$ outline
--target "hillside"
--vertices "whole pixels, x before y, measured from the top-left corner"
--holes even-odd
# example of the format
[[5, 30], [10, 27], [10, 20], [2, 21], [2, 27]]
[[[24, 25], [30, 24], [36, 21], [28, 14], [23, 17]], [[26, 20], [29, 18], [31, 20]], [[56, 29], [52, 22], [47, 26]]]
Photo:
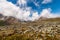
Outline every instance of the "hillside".
[[[26, 22], [28, 21], [20, 21], [12, 17], [9, 17], [9, 18], [3, 21], [0, 21], [0, 40], [60, 40], [60, 18], [56, 18], [44, 19], [40, 19], [32, 22], [30, 21]], [[1, 24], [1, 22], [2, 22], [2, 23]], [[7, 23], [7, 24], [6, 25], [6, 23]], [[3, 24], [4, 24], [4, 25], [3, 26]]]

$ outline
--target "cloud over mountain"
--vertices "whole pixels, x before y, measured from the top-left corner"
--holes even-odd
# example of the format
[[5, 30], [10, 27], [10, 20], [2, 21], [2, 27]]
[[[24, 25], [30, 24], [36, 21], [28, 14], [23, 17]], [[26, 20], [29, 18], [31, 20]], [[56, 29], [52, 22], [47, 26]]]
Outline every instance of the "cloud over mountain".
[[[3, 14], [4, 16], [11, 16], [23, 21], [34, 21], [34, 20], [38, 20], [42, 16], [50, 18], [57, 17], [59, 15], [53, 16], [54, 14], [51, 14], [51, 10], [50, 10], [51, 8], [47, 8], [42, 10], [42, 12], [39, 15], [37, 11], [33, 11], [32, 8], [27, 6], [27, 3], [28, 1], [27, 0], [19, 0], [17, 1], [17, 4], [15, 5], [13, 3], [7, 1], [7, 0], [0, 0], [0, 14]], [[36, 5], [37, 3], [34, 2]], [[16, 6], [16, 5], [19, 5], [19, 6]], [[30, 16], [31, 14], [32, 16]], [[47, 2], [46, 0], [45, 1]], [[44, 1], [43, 1], [44, 2]], [[48, 2], [49, 2], [49, 1]]]
[[41, 16], [44, 17], [49, 18], [53, 18], [60, 17], [58, 14], [54, 14], [50, 11], [52, 11], [51, 8], [47, 8], [49, 9], [43, 9], [40, 15], [41, 18]]

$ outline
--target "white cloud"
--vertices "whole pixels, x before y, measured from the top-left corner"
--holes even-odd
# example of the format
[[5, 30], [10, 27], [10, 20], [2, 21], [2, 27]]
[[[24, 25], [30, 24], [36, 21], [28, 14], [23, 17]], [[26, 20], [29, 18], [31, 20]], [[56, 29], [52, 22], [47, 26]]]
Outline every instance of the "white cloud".
[[35, 12], [34, 14], [33, 12], [32, 19], [35, 20], [39, 19], [40, 14], [39, 16], [38, 13], [39, 12]]
[[52, 0], [43, 0], [42, 3], [42, 4], [46, 4], [52, 2]]
[[4, 2], [0, 2], [0, 7], [1, 11], [0, 12], [4, 14], [2, 15], [9, 16], [13, 16], [15, 14], [12, 14], [18, 12], [16, 11], [20, 9], [11, 3], [6, 1], [2, 1]]
[[43, 9], [40, 15], [40, 16], [45, 17], [49, 17], [49, 16], [51, 13], [51, 9], [49, 8], [47, 9]]
[[39, 7], [40, 6], [39, 2], [36, 1], [38, 0], [31, 0], [34, 4], [35, 6]]
[[[31, 7], [29, 7], [25, 6], [27, 7], [23, 6], [26, 8], [21, 8], [17, 6], [16, 6], [10, 2], [9, 2], [5, 0], [0, 0], [0, 13], [4, 15], [5, 16], [12, 16], [23, 21], [31, 21], [38, 20], [41, 16], [49, 18], [58, 17], [60, 15], [54, 14], [51, 13], [51, 9], [50, 8], [46, 9], [43, 9], [40, 16], [39, 14], [38, 16], [38, 12], [35, 11], [35, 13], [32, 9], [31, 11]], [[24, 4], [28, 1], [24, 2], [20, 2], [20, 3], [26, 5]], [[31, 12], [32, 12], [32, 16], [30, 17]], [[21, 6], [21, 5], [20, 4], [20, 6]]]
[[40, 15], [40, 17], [52, 18], [60, 17], [58, 14], [55, 14], [50, 11], [52, 11], [51, 8], [47, 8], [49, 9], [43, 9]]
[[25, 6], [26, 6], [27, 1], [25, 0], [18, 0], [17, 3], [17, 5], [22, 6], [20, 5]]
[[5, 2], [7, 0], [0, 0], [0, 2]]
[[31, 11], [32, 11], [30, 7], [25, 7], [25, 9], [20, 8], [16, 6], [10, 2], [6, 1], [0, 1], [0, 10], [1, 8], [0, 13], [3, 14], [5, 16], [12, 16], [16, 18], [21, 20], [26, 21], [31, 20], [29, 21], [35, 20], [38, 16], [38, 12], [34, 12], [33, 10], [32, 17], [29, 16]]

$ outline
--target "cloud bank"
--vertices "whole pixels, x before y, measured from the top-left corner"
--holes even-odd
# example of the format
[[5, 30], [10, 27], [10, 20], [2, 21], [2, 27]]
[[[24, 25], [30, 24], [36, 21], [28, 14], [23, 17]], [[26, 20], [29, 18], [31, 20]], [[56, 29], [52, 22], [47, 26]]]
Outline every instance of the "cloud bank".
[[[43, 9], [41, 13], [40, 11], [40, 16], [37, 11], [33, 11], [32, 8], [27, 6], [27, 0], [18, 0], [16, 5], [12, 4], [14, 3], [9, 2], [6, 0], [0, 0], [0, 14], [3, 14], [5, 16], [9, 16], [7, 17], [11, 16], [16, 18], [22, 21], [32, 21], [37, 20], [41, 17], [45, 17], [50, 18], [58, 17], [58, 15], [53, 16], [55, 15], [51, 13], [51, 8]], [[32, 15], [32, 16], [29, 15], [33, 14]], [[18, 5], [20, 6], [15, 6]], [[43, 2], [44, 2], [44, 1], [43, 0]], [[48, 2], [49, 2], [49, 1], [48, 0]]]
[[51, 0], [43, 0], [42, 3], [43, 4], [51, 3], [53, 1]]
[[48, 9], [43, 9], [40, 15], [40, 17], [52, 18], [60, 17], [58, 14], [55, 14], [50, 11], [52, 11], [51, 8], [46, 8]]

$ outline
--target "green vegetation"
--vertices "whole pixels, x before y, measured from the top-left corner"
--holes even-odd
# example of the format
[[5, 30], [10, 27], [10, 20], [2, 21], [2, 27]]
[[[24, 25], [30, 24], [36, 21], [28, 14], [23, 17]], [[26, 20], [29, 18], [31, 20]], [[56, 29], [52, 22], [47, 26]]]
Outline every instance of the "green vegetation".
[[0, 26], [4, 26], [5, 24], [3, 20], [0, 20]]

